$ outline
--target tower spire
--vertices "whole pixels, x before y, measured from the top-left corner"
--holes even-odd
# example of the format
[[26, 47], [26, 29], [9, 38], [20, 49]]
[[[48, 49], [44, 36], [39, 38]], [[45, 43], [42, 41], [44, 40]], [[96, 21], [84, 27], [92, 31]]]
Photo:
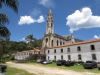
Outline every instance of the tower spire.
[[46, 30], [46, 34], [54, 34], [54, 27], [53, 20], [54, 22], [53, 18], [53, 14], [51, 9], [50, 8], [48, 13], [47, 20], [47, 25]]
[[52, 14], [52, 10], [50, 8], [49, 10], [49, 14]]

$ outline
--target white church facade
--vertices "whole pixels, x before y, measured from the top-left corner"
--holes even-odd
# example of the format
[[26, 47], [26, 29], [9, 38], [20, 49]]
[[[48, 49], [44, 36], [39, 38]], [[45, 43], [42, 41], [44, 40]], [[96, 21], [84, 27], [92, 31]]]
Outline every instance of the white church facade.
[[88, 60], [100, 62], [100, 39], [99, 39], [84, 41], [77, 39], [72, 35], [64, 36], [59, 35], [54, 33], [54, 23], [53, 14], [51, 10], [50, 9], [47, 17], [47, 19], [46, 34], [44, 35], [42, 47], [44, 50], [46, 56], [46, 60], [65, 60], [80, 61], [84, 61], [84, 62]]
[[74, 43], [76, 42], [62, 46], [55, 47], [51, 48], [48, 48], [46, 51], [46, 60], [64, 60], [79, 61], [83, 61], [84, 62], [90, 60], [88, 61], [93, 61], [100, 62], [100, 39], [95, 39], [97, 40], [93, 40], [80, 42]]

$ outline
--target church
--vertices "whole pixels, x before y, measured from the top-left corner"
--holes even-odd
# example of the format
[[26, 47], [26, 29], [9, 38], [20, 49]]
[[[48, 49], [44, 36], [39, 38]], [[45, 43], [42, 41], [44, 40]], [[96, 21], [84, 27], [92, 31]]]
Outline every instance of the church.
[[48, 48], [57, 46], [61, 46], [69, 43], [81, 41], [81, 40], [74, 38], [74, 36], [72, 35], [63, 36], [59, 35], [54, 32], [54, 20], [52, 10], [50, 9], [48, 13], [47, 19], [46, 32], [44, 36], [43, 41], [42, 48]]
[[75, 38], [71, 33], [71, 35], [63, 36], [59, 35], [54, 32], [54, 17], [52, 11], [53, 10], [49, 10], [47, 18], [46, 32], [43, 39], [42, 48], [44, 51], [46, 56], [46, 60], [56, 60], [54, 61], [61, 60], [65, 60], [80, 61], [84, 61], [84, 62], [89, 60], [94, 61], [100, 62], [100, 39], [89, 40], [85, 41]]

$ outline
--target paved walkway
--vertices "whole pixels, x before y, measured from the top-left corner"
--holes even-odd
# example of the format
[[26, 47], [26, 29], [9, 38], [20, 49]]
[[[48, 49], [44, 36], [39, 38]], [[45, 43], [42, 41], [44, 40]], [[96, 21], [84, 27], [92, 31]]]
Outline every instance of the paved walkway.
[[7, 62], [7, 64], [8, 66], [20, 69], [22, 69], [30, 73], [33, 73], [37, 75], [100, 75], [100, 74], [98, 74], [87, 72], [79, 72], [68, 70], [62, 70], [54, 68], [51, 68], [43, 66], [30, 64], [25, 64], [21, 63], [23, 64], [19, 63]]

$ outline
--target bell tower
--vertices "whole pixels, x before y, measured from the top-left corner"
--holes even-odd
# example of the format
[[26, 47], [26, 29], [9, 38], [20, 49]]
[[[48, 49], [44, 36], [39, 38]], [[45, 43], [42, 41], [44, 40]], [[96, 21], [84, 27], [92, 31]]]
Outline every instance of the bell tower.
[[50, 8], [47, 16], [47, 19], [46, 32], [44, 37], [42, 46], [43, 48], [47, 48], [52, 47], [53, 43], [53, 39], [54, 29], [54, 25], [53, 21], [54, 23], [53, 15], [51, 10]]
[[50, 9], [48, 13], [47, 20], [47, 25], [46, 30], [46, 34], [54, 34], [54, 25], [53, 21], [54, 23], [53, 15], [51, 9]]

